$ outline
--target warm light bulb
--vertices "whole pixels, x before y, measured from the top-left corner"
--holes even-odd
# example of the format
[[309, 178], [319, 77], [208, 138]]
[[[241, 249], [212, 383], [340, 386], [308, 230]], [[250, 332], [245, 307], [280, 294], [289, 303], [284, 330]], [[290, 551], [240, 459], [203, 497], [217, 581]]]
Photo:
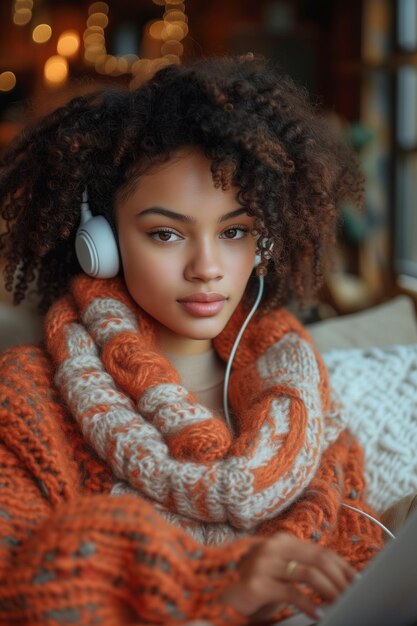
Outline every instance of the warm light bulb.
[[173, 54], [181, 57], [184, 51], [184, 47], [179, 40], [167, 40], [163, 45], [161, 49], [161, 53], [164, 55], [169, 54]]
[[104, 45], [105, 41], [104, 35], [103, 35], [99, 33], [90, 33], [83, 37], [85, 46], [96, 45]]
[[78, 50], [80, 45], [80, 38], [77, 32], [73, 30], [65, 31], [60, 35], [57, 45], [57, 51], [59, 55], [66, 56], [71, 56], [75, 54]]
[[105, 54], [101, 54], [95, 61], [95, 69], [98, 73], [103, 74], [105, 74], [105, 64], [107, 60], [107, 55]]
[[15, 11], [17, 11], [20, 9], [29, 9], [31, 12], [33, 8], [33, 0], [16, 0], [15, 3]]
[[133, 65], [131, 69], [131, 70], [134, 75], [138, 74], [142, 74], [142, 75], [150, 73], [152, 64], [150, 59], [138, 59]]
[[44, 43], [48, 41], [51, 37], [52, 33], [52, 28], [47, 24], [39, 24], [33, 29], [32, 36], [33, 41], [37, 43]]
[[163, 32], [162, 37], [165, 41], [170, 40], [177, 40], [179, 41], [185, 37], [188, 32], [188, 28], [185, 22], [178, 23], [173, 23], [165, 22], [165, 29]]
[[95, 13], [91, 14], [87, 20], [87, 26], [89, 27], [96, 26], [100, 26], [101, 28], [105, 28], [108, 24], [108, 18], [106, 14], [99, 12], [101, 13]]
[[129, 69], [129, 63], [127, 59], [123, 56], [122, 56], [118, 58], [117, 63], [117, 68], [120, 73], [127, 73]]
[[31, 21], [32, 17], [32, 12], [30, 9], [26, 8], [20, 8], [22, 9], [17, 9], [13, 17], [13, 22], [17, 25], [25, 25], [29, 23]]
[[181, 11], [175, 9], [171, 9], [167, 11], [166, 11], [164, 15], [164, 20], [170, 22], [187, 22], [187, 16]]
[[104, 36], [104, 30], [102, 27], [98, 26], [91, 26], [86, 28], [83, 34], [83, 38], [85, 39], [88, 36], [92, 34], [100, 34]]
[[179, 56], [174, 54], [167, 54], [163, 57], [165, 65], [166, 64], [180, 64], [181, 61]]
[[105, 48], [103, 47], [96, 46], [92, 46], [85, 49], [84, 58], [88, 63], [95, 64], [99, 58], [100, 58], [104, 55], [107, 58], [108, 55], [105, 54]]
[[117, 70], [117, 67], [118, 63], [116, 58], [112, 55], [107, 55], [107, 58], [104, 65], [104, 70], [106, 74], [110, 74], [116, 70]]
[[91, 4], [88, 10], [88, 14], [91, 15], [95, 13], [103, 13], [107, 15], [109, 10], [109, 5], [105, 2], [93, 2], [95, 3]]
[[0, 91], [6, 92], [10, 91], [15, 87], [16, 83], [16, 77], [14, 73], [10, 71], [5, 71], [0, 74]]
[[158, 40], [162, 39], [165, 31], [165, 24], [162, 20], [159, 20], [152, 22], [149, 27], [149, 35], [154, 39]]
[[54, 85], [58, 85], [64, 83], [68, 76], [68, 63], [66, 59], [58, 55], [54, 55], [47, 60], [44, 67], [44, 75], [45, 79], [49, 84]]

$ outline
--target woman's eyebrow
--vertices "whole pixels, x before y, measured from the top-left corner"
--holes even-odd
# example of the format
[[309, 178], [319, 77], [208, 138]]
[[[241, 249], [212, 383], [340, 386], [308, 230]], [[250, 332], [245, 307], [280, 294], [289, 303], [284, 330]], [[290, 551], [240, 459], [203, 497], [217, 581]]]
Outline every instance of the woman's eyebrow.
[[[153, 214], [161, 215], [181, 222], [190, 223], [194, 224], [197, 221], [191, 216], [175, 212], [169, 209], [163, 207], [155, 206], [144, 210], [136, 214], [136, 217], [140, 218], [146, 215]], [[245, 208], [241, 207], [225, 214], [219, 218], [218, 222], [221, 223], [242, 214], [247, 214], [247, 210]]]

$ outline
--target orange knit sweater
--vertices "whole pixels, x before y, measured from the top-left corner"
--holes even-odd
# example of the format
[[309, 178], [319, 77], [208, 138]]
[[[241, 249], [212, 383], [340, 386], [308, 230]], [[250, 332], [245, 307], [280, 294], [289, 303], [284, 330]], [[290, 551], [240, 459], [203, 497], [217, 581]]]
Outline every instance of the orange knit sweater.
[[[178, 425], [171, 414], [145, 408], [162, 384], [181, 387], [170, 364], [156, 353], [151, 321], [135, 308], [119, 281], [96, 281], [81, 276], [74, 281], [72, 295], [57, 302], [46, 317], [46, 349], [30, 346], [8, 349], [0, 362], [0, 624], [25, 626], [162, 624], [169, 626], [201, 618], [219, 626], [244, 623], [244, 619], [218, 599], [235, 575], [236, 565], [256, 540], [250, 536], [284, 530], [335, 549], [360, 568], [382, 547], [380, 531], [367, 520], [339, 506], [345, 500], [366, 510], [361, 447], [346, 430], [338, 430], [333, 419], [337, 408], [330, 397], [326, 371], [306, 332], [290, 314], [280, 310], [257, 321], [237, 353], [231, 384], [231, 405], [240, 418], [238, 436], [233, 439], [218, 417], [201, 410], [190, 393], [184, 400], [195, 419]], [[229, 459], [242, 458], [253, 471], [251, 488], [243, 492], [249, 506], [235, 504], [233, 489], [214, 507], [218, 494], [213, 488], [207, 505], [207, 484], [197, 478], [189, 492], [184, 486], [179, 504], [178, 492], [163, 484], [151, 499], [157, 469], [144, 442], [149, 434], [154, 437], [157, 430], [157, 448], [167, 456], [160, 461], [180, 474], [184, 466], [197, 472], [201, 464], [214, 486]], [[268, 350], [296, 334], [313, 352], [317, 367], [321, 417], [318, 431], [308, 424], [317, 407], [305, 391], [293, 387], [297, 370], [279, 371], [279, 361]], [[221, 357], [226, 360], [243, 315], [239, 309], [214, 345]], [[109, 421], [108, 395], [114, 393], [121, 404], [115, 414], [141, 409], [133, 418], [129, 412], [123, 425]], [[269, 437], [264, 447], [276, 445], [277, 457], [259, 465], [255, 459], [266, 433]], [[231, 540], [219, 546], [207, 545], [217, 526], [232, 530]], [[276, 399], [280, 408], [281, 431], [271, 433]], [[141, 436], [135, 449], [129, 439], [134, 423]], [[300, 493], [286, 487], [288, 476], [291, 484], [306, 481]], [[310, 475], [296, 461], [298, 451], [308, 466], [312, 457]], [[211, 527], [203, 542], [196, 540], [200, 526]], [[287, 492], [287, 498], [269, 495], [277, 485]], [[127, 315], [116, 312], [115, 302], [127, 307]], [[197, 441], [199, 431], [206, 445], [189, 445]], [[297, 361], [297, 354], [290, 350], [288, 363]], [[131, 471], [126, 467], [132, 457], [138, 461]], [[153, 468], [150, 477], [143, 478], [149, 465]], [[106, 383], [93, 390], [95, 379]], [[138, 320], [140, 330], [128, 328]], [[300, 441], [313, 450], [309, 456]], [[306, 431], [314, 432], [310, 443]], [[239, 476], [248, 477], [246, 467]], [[114, 487], [123, 484], [125, 492]]]

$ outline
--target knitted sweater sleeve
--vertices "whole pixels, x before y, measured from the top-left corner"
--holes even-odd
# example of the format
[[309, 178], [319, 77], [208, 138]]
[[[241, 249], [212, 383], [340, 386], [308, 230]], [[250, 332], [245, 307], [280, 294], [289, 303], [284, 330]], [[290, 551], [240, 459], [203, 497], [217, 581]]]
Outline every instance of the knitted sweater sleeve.
[[129, 496], [114, 497], [105, 492], [106, 478], [99, 460], [87, 464], [85, 454], [81, 465], [71, 454], [82, 457], [79, 436], [65, 421], [70, 419], [54, 394], [49, 363], [39, 349], [26, 347], [7, 351], [0, 360], [0, 624], [27, 626], [58, 626], [69, 623], [88, 625], [100, 623], [104, 626], [135, 624], [185, 624], [193, 620], [204, 620], [220, 626], [244, 624], [246, 620], [219, 600], [225, 588], [236, 576], [236, 564], [254, 542], [250, 539], [242, 539], [222, 548], [200, 546], [180, 530], [163, 521], [151, 505], [137, 497]]

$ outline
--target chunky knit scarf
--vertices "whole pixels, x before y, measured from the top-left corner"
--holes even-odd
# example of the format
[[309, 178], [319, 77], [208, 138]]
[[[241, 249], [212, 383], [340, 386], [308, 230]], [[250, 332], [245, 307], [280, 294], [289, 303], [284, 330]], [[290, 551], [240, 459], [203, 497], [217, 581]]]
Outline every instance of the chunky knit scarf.
[[[218, 544], [243, 534], [270, 533], [283, 529], [334, 547], [358, 563], [365, 562], [380, 545], [379, 533], [365, 521], [340, 506], [345, 498], [363, 508], [363, 470], [360, 447], [343, 428], [340, 407], [331, 396], [325, 368], [303, 327], [287, 311], [279, 310], [254, 320], [246, 330], [236, 355], [230, 382], [230, 401], [235, 420], [236, 435], [230, 433], [223, 419], [204, 406], [184, 387], [176, 370], [158, 349], [152, 319], [133, 302], [120, 279], [102, 281], [79, 275], [73, 282], [70, 294], [56, 302], [46, 317], [47, 348], [57, 365], [55, 383], [87, 440], [112, 469], [114, 476], [113, 494], [134, 493], [152, 502], [165, 518], [184, 529], [203, 543]], [[213, 342], [219, 355], [225, 362], [246, 314], [239, 307], [224, 330]]]

